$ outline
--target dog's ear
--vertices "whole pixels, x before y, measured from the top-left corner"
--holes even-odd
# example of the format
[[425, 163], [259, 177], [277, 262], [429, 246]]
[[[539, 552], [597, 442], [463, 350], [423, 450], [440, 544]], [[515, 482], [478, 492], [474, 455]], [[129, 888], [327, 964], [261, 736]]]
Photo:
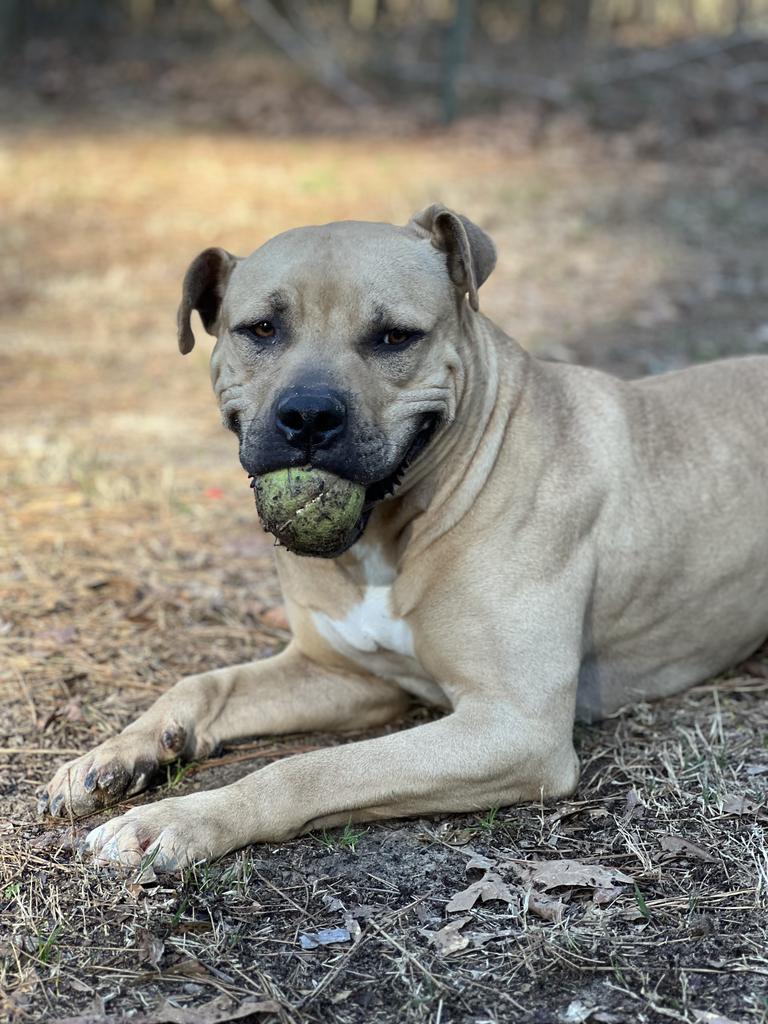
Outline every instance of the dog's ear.
[[215, 334], [221, 304], [230, 275], [238, 259], [222, 248], [213, 247], [203, 251], [191, 263], [184, 277], [181, 302], [177, 314], [178, 343], [181, 354], [187, 354], [193, 349], [195, 341], [190, 321], [192, 311], [197, 309], [205, 329], [210, 334]]
[[453, 282], [462, 292], [467, 294], [471, 308], [478, 311], [478, 290], [491, 273], [496, 263], [496, 251], [494, 243], [486, 233], [467, 218], [450, 210], [441, 204], [434, 204], [415, 214], [408, 226], [423, 237], [428, 237], [434, 246], [446, 254], [449, 274]]

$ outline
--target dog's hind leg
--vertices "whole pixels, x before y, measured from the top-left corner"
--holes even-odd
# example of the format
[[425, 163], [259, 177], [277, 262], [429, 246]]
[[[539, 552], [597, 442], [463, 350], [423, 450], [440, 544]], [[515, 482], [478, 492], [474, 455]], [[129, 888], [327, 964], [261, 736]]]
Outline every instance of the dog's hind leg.
[[283, 653], [267, 659], [184, 678], [156, 701], [147, 711], [118, 735], [109, 739], [90, 752], [60, 767], [40, 796], [39, 813], [83, 815], [144, 789], [159, 766], [178, 759], [204, 758], [222, 742], [249, 736], [318, 730], [340, 731], [367, 728], [396, 718], [407, 708], [407, 698], [397, 686], [372, 676], [357, 675], [323, 667], [303, 656], [292, 643]]

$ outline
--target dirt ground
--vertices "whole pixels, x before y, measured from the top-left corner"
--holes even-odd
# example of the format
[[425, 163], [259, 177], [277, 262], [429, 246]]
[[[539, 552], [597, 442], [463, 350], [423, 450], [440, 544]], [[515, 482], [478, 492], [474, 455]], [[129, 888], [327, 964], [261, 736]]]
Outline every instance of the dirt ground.
[[[120, 729], [181, 675], [273, 652], [285, 644], [269, 540], [260, 530], [232, 438], [220, 425], [206, 376], [207, 342], [182, 361], [174, 345], [174, 315], [181, 275], [192, 255], [212, 243], [242, 254], [288, 226], [352, 217], [398, 221], [438, 199], [476, 218], [499, 243], [500, 265], [481, 295], [483, 309], [532, 351], [633, 376], [730, 354], [768, 351], [766, 144], [746, 129], [658, 149], [643, 132], [597, 136], [577, 118], [557, 117], [534, 143], [528, 116], [509, 110], [463, 122], [449, 133], [393, 121], [382, 131], [275, 136], [122, 120], [8, 122], [0, 140], [1, 470], [4, 550], [0, 631], [3, 669], [0, 752], [0, 1012], [20, 1021], [161, 1021], [518, 1022], [768, 1022], [768, 812], [766, 808], [768, 654], [686, 694], [577, 731], [584, 777], [573, 799], [467, 816], [335, 830], [282, 845], [251, 848], [183, 876], [137, 880], [94, 870], [76, 847], [98, 816], [61, 826], [35, 820], [34, 793], [59, 763]], [[142, 800], [223, 784], [283, 753], [340, 739], [306, 735], [230, 748], [208, 763], [171, 769]], [[304, 949], [323, 929], [342, 929], [335, 943]], [[565, 877], [551, 873], [561, 859], [577, 862]], [[469, 616], [465, 629], [476, 639], [481, 627]]]

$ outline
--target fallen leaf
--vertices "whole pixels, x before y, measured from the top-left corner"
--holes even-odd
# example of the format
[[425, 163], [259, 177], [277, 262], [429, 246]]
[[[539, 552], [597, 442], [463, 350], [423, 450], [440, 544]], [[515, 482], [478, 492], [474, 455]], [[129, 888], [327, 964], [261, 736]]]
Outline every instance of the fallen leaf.
[[713, 863], [717, 863], [717, 858], [704, 848], [690, 841], [671, 835], [665, 835], [660, 838], [660, 844], [663, 851], [669, 853], [674, 857], [691, 858], [698, 859], [706, 862]]
[[458, 933], [471, 919], [468, 915], [454, 920], [439, 930], [431, 934], [429, 940], [441, 954], [445, 955], [462, 950], [468, 946], [469, 938]]
[[302, 948], [306, 950], [311, 950], [322, 946], [340, 943], [345, 943], [351, 941], [352, 936], [347, 928], [331, 928], [327, 929], [322, 929], [313, 933], [301, 933], [299, 937]]
[[760, 810], [761, 805], [745, 796], [740, 796], [733, 794], [723, 798], [722, 808], [723, 814], [732, 814], [737, 815], [754, 814]]
[[75, 977], [69, 977], [68, 981], [69, 987], [78, 992], [83, 993], [93, 993], [93, 989], [91, 986]]
[[212, 965], [206, 965], [194, 958], [189, 957], [179, 962], [174, 964], [163, 971], [164, 978], [171, 975], [188, 979], [195, 984], [210, 985], [215, 985], [220, 989], [222, 984], [231, 986], [235, 984], [235, 979]]
[[483, 902], [491, 900], [500, 900], [510, 904], [514, 903], [514, 897], [499, 875], [488, 871], [483, 878], [473, 883], [466, 889], [454, 895], [445, 908], [447, 912], [464, 912], [471, 909], [479, 898]]
[[489, 871], [497, 865], [497, 861], [467, 849], [465, 852], [471, 854], [470, 858], [465, 867], [466, 872], [473, 870]]
[[569, 1024], [584, 1024], [592, 1015], [595, 1011], [594, 1007], [588, 1007], [579, 1000], [573, 1000], [566, 1009], [563, 1015], [563, 1020]]
[[566, 887], [609, 888], [616, 884], [632, 884], [634, 879], [615, 868], [607, 868], [600, 865], [589, 865], [569, 859], [559, 860], [514, 862], [510, 865], [524, 882], [528, 882], [536, 888], [546, 891], [553, 888]]
[[528, 907], [534, 914], [543, 920], [558, 924], [562, 919], [565, 909], [565, 905], [561, 900], [543, 893], [539, 893], [533, 890], [530, 890], [527, 897], [527, 903]]
[[[130, 1017], [131, 1024], [221, 1024], [245, 1018], [252, 1014], [280, 1013], [280, 1005], [274, 1000], [257, 1001], [249, 999], [240, 1004], [235, 1004], [227, 995], [222, 995], [209, 1002], [197, 1007], [178, 1007], [164, 1001], [155, 1009], [146, 1013], [139, 1013]], [[125, 1024], [126, 1018], [124, 1014], [106, 1014], [102, 1011], [96, 1009], [81, 1015], [54, 1019], [50, 1024]]]
[[140, 963], [146, 963], [153, 967], [157, 967], [164, 953], [165, 949], [164, 942], [145, 929], [140, 927], [136, 929], [137, 949]]
[[614, 886], [600, 887], [596, 888], [593, 894], [593, 902], [598, 906], [607, 906], [614, 902], [619, 895], [621, 895], [622, 890]]

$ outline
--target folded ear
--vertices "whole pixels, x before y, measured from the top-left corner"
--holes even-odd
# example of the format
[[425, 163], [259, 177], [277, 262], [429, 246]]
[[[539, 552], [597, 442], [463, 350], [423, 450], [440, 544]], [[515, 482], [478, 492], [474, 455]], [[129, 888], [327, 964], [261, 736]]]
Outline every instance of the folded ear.
[[446, 254], [448, 270], [452, 281], [462, 292], [467, 294], [471, 308], [478, 311], [478, 290], [491, 273], [496, 263], [496, 250], [493, 242], [485, 232], [467, 218], [452, 211], [440, 204], [433, 204], [415, 215], [408, 226], [424, 237], [429, 237], [433, 245]]
[[198, 311], [206, 331], [210, 334], [215, 334], [221, 304], [231, 272], [238, 260], [224, 249], [214, 247], [202, 251], [190, 265], [184, 277], [181, 302], [177, 314], [178, 343], [181, 354], [187, 354], [193, 349], [195, 341], [190, 322], [192, 310]]

